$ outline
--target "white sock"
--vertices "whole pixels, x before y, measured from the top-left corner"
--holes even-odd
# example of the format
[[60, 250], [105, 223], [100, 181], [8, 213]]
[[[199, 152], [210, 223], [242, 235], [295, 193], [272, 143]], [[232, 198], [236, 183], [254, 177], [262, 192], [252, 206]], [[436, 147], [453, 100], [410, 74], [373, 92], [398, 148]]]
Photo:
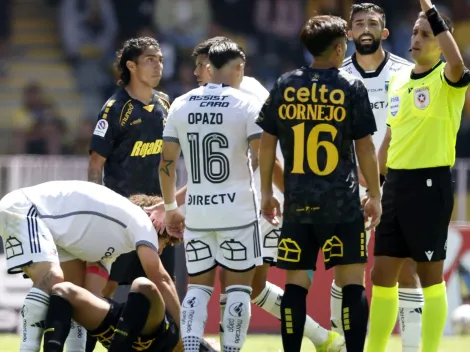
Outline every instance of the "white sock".
[[43, 291], [33, 287], [28, 293], [25, 299], [23, 307], [21, 311], [22, 317], [22, 331], [20, 347], [20, 352], [36, 352], [40, 350], [43, 333], [45, 326], [45, 321], [49, 304], [49, 295]]
[[207, 306], [213, 290], [213, 288], [208, 286], [189, 284], [186, 295], [182, 303], [181, 310], [181, 319], [180, 328], [185, 352], [199, 352], [200, 342], [204, 334], [205, 325], [208, 317]]
[[227, 300], [226, 309], [224, 313], [223, 325], [224, 329], [223, 352], [237, 352], [241, 351], [246, 338], [251, 316], [251, 306], [250, 297], [252, 290], [250, 286], [236, 285], [226, 287]]
[[331, 287], [330, 306], [330, 312], [331, 316], [330, 321], [332, 330], [344, 336], [342, 325], [342, 288], [336, 286], [334, 280]]
[[255, 298], [251, 302], [264, 310], [278, 319], [281, 319], [280, 307], [281, 301], [284, 291], [279, 287], [269, 282], [266, 282], [266, 285], [262, 292]]
[[422, 289], [413, 289], [399, 288], [399, 309], [398, 318], [402, 340], [402, 352], [417, 352], [419, 349], [421, 337], [421, 331], [422, 309], [424, 305], [424, 302]]
[[227, 299], [227, 295], [224, 293], [222, 294], [220, 294], [220, 302], [219, 300], [220, 306], [220, 314], [219, 329], [219, 333], [220, 345], [222, 345], [223, 341], [224, 332], [223, 327], [223, 320], [226, 304]]
[[77, 324], [73, 319], [71, 322], [71, 328], [68, 336], [66, 340], [66, 352], [85, 352], [86, 346], [86, 330], [82, 326]]

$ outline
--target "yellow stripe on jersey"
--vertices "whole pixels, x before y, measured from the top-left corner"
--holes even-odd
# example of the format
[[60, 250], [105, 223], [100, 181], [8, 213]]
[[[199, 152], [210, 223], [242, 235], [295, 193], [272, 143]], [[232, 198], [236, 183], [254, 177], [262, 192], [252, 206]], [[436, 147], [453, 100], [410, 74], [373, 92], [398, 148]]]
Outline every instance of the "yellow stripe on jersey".
[[445, 63], [439, 62], [426, 76], [410, 79], [411, 68], [405, 68], [391, 78], [389, 86], [387, 123], [391, 129], [391, 140], [388, 152], [387, 167], [394, 169], [416, 169], [446, 166], [452, 166], [455, 162], [455, 150], [456, 138], [460, 123], [463, 106], [465, 101], [466, 87], [458, 88], [450, 86], [444, 75]]

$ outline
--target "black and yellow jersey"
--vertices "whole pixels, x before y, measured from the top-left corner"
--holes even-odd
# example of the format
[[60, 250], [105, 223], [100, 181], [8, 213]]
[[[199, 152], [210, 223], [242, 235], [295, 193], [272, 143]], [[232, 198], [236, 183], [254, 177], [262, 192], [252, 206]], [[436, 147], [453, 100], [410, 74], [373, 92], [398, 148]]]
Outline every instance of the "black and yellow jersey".
[[303, 67], [281, 76], [270, 93], [269, 97], [262, 110], [257, 122], [265, 132], [278, 137], [284, 160], [284, 177], [285, 187], [284, 220], [306, 223], [332, 223], [352, 221], [362, 214], [359, 200], [357, 171], [353, 141], [373, 134], [377, 129], [367, 90], [361, 80], [335, 68], [327, 69], [314, 69], [310, 67]]
[[95, 152], [106, 158], [104, 169], [104, 185], [125, 197], [138, 193], [142, 193], [150, 195], [161, 194], [158, 173], [158, 168], [162, 146], [162, 136], [165, 123], [170, 104], [167, 95], [158, 91], [154, 91], [152, 101], [147, 106], [135, 99], [131, 98], [124, 88], [120, 88], [105, 104], [100, 113], [92, 138], [90, 152]]

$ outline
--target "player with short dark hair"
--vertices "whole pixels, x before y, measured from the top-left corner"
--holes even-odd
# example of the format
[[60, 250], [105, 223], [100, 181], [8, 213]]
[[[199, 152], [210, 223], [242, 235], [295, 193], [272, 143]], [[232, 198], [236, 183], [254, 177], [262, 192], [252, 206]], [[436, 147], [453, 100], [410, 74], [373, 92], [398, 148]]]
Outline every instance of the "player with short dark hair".
[[[386, 350], [387, 342], [395, 324], [399, 299], [398, 276], [405, 260], [411, 257], [417, 264], [417, 270], [423, 290], [424, 302], [422, 317], [422, 351], [438, 352], [447, 316], [447, 302], [446, 287], [443, 278], [443, 269], [447, 246], [447, 236], [453, 208], [453, 183], [450, 168], [455, 164], [455, 146], [467, 89], [470, 83], [470, 72], [465, 66], [460, 52], [452, 34], [451, 20], [439, 13], [429, 0], [420, 0], [421, 12], [413, 27], [410, 52], [415, 65], [402, 70], [392, 77], [389, 85], [387, 131], [379, 152], [381, 173], [387, 176], [383, 190], [383, 215], [381, 224], [377, 227], [374, 252], [374, 267], [371, 274], [373, 286], [370, 319], [370, 329], [367, 352], [382, 352]], [[446, 59], [445, 63], [441, 61], [441, 54]]]
[[[138, 193], [150, 195], [161, 195], [157, 166], [159, 162], [162, 145], [162, 134], [170, 103], [167, 95], [154, 89], [159, 83], [162, 76], [163, 64], [163, 56], [158, 41], [149, 37], [128, 39], [116, 56], [116, 67], [120, 74], [119, 88], [104, 105], [99, 115], [97, 124], [92, 137], [88, 173], [88, 180], [99, 184], [103, 183], [107, 187], [126, 197]], [[112, 268], [108, 285], [105, 289], [105, 296], [112, 296], [118, 284], [130, 284], [135, 277], [146, 276], [134, 251], [117, 259]], [[175, 265], [174, 248], [169, 248], [162, 257], [162, 263], [173, 278]], [[164, 217], [163, 210], [159, 208], [160, 219], [156, 229], [161, 232], [164, 228], [162, 224]]]
[[[306, 312], [306, 296], [312, 280], [307, 271], [315, 268], [318, 252], [322, 250], [326, 269], [335, 267], [335, 281], [343, 290], [342, 316], [347, 350], [354, 352], [363, 350], [367, 330], [368, 304], [363, 284], [366, 259], [364, 217], [371, 217], [371, 228], [379, 223], [381, 214], [379, 174], [374, 145], [371, 136], [377, 129], [365, 86], [361, 80], [339, 70], [346, 54], [347, 24], [343, 19], [333, 16], [316, 16], [309, 19], [301, 31], [300, 40], [314, 57], [313, 63], [282, 75], [276, 83], [258, 119], [258, 123], [263, 129], [260, 151], [262, 214], [268, 220], [274, 222], [280, 208], [278, 200], [273, 196], [272, 173], [278, 140], [284, 157], [284, 204], [283, 221], [278, 249], [277, 267], [287, 270], [286, 288], [281, 304], [282, 332], [284, 352], [300, 352]], [[353, 150], [356, 149], [359, 164], [369, 185], [369, 195], [362, 210], [359, 198], [357, 168]]]
[[[350, 29], [348, 33], [349, 40], [354, 41], [356, 51], [352, 56], [344, 60], [342, 69], [347, 72], [363, 80], [368, 92], [369, 99], [374, 113], [377, 129], [372, 138], [377, 150], [383, 141], [387, 129], [386, 122], [388, 111], [388, 85], [393, 74], [404, 68], [412, 66], [412, 63], [404, 59], [384, 50], [381, 43], [388, 38], [389, 32], [386, 26], [386, 19], [384, 11], [380, 6], [370, 3], [362, 3], [352, 5], [350, 16]], [[421, 332], [421, 312], [424, 301], [416, 270], [416, 264], [411, 260], [407, 260], [401, 271], [399, 281], [399, 322], [403, 351], [410, 352], [417, 352], [419, 348]], [[331, 323], [332, 329], [342, 333], [341, 314], [342, 291], [333, 281], [331, 289]], [[360, 193], [361, 198], [366, 192], [366, 186], [359, 169]], [[371, 231], [366, 231], [367, 245], [371, 236]], [[385, 176], [381, 175], [381, 183], [385, 181]]]
[[[275, 266], [277, 254], [277, 245], [280, 232], [280, 225], [274, 226], [261, 217], [260, 222], [263, 258], [264, 262], [263, 266], [256, 267], [252, 285], [251, 302], [278, 319], [281, 319], [280, 304], [284, 292], [281, 288], [266, 280], [270, 266]], [[340, 351], [344, 344], [344, 338], [337, 333], [325, 329], [307, 315], [304, 330], [304, 336], [311, 340], [318, 352], [329, 351], [333, 352]], [[210, 77], [208, 53], [212, 45], [220, 41], [231, 41], [225, 37], [215, 37], [206, 40], [197, 45], [194, 50], [192, 56], [194, 58], [196, 67], [194, 73], [200, 86], [210, 82]], [[255, 97], [263, 104], [270, 94], [257, 79], [244, 75], [239, 90]], [[252, 158], [252, 165], [258, 201], [260, 198], [260, 178], [257, 158]], [[220, 321], [222, 323], [226, 304], [226, 294], [222, 292], [220, 298], [221, 316]], [[283, 187], [279, 188], [279, 183], [284, 180], [274, 180], [276, 196], [282, 198]], [[219, 335], [221, 342], [223, 339], [223, 328], [220, 322]], [[279, 162], [283, 164], [282, 155], [278, 149], [277, 156]], [[225, 287], [224, 275], [220, 275], [221, 287]], [[256, 155], [258, 151], [250, 151]]]

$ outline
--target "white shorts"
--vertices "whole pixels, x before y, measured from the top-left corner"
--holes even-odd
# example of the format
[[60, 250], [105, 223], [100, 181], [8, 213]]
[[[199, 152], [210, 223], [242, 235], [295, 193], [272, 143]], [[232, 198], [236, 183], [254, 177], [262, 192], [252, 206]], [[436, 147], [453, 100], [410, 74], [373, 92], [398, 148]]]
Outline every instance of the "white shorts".
[[263, 265], [259, 224], [257, 222], [247, 227], [233, 230], [215, 231], [203, 231], [185, 230], [184, 236], [186, 259], [188, 275], [193, 276], [202, 274], [212, 269], [218, 265], [232, 271], [236, 271], [241, 272], [250, 270], [256, 266]]
[[277, 258], [278, 244], [281, 231], [282, 223], [277, 227], [272, 225], [265, 219], [261, 216], [260, 223], [262, 238], [262, 253], [264, 262], [273, 263], [277, 262]]
[[77, 259], [77, 257], [63, 249], [56, 246], [53, 236], [45, 223], [39, 216], [35, 206], [29, 201], [21, 190], [16, 190], [6, 195], [0, 202], [0, 235], [3, 239], [7, 264], [8, 273], [12, 274], [21, 273], [23, 267], [33, 263], [44, 262], [64, 262]]

